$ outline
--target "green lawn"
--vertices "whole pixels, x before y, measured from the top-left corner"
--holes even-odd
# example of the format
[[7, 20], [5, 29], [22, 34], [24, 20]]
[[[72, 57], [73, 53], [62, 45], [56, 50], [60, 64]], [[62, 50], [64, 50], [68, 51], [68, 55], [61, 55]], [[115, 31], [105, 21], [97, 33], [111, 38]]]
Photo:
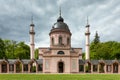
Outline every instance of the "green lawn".
[[120, 80], [120, 74], [0, 74], [0, 80]]

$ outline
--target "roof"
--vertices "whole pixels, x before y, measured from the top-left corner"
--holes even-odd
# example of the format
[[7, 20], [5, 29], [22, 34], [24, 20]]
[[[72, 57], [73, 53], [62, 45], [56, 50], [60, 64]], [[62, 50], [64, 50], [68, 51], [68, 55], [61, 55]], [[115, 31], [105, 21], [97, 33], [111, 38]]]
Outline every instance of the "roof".
[[57, 31], [62, 32], [60, 31], [64, 32], [67, 32], [71, 34], [68, 26], [65, 22], [64, 24], [64, 20], [60, 15], [59, 18], [58, 17], [56, 24], [55, 22], [52, 28], [50, 33], [53, 32], [59, 32]]
[[66, 23], [62, 22], [57, 22], [53, 25], [54, 29], [56, 28], [61, 29], [63, 29], [69, 31], [68, 25]]
[[38, 64], [43, 64], [43, 59], [39, 59], [37, 60], [36, 60]]
[[57, 22], [64, 22], [64, 20], [60, 15], [59, 18], [58, 17]]
[[105, 62], [105, 64], [110, 65], [114, 62], [111, 60], [104, 60]]
[[95, 65], [97, 65], [99, 62], [99, 60], [91, 60], [90, 62]]
[[15, 59], [8, 59], [9, 64], [13, 64], [18, 60]]
[[[5, 61], [6, 61], [10, 64], [13, 64], [17, 61], [19, 61], [23, 63], [24, 64], [28, 64], [32, 61], [34, 60], [28, 59], [20, 59], [22, 60], [16, 59], [6, 59], [8, 60], [4, 59], [0, 59], [0, 62]], [[39, 64], [43, 64], [43, 59], [38, 59], [36, 60], [34, 59], [35, 62]]]
[[[103, 63], [104, 63], [108, 65], [112, 65], [114, 63], [120, 63], [120, 60], [85, 60], [79, 59], [79, 65], [84, 65], [84, 64], [89, 62], [90, 63], [94, 65], [96, 65], [102, 62]], [[36, 59], [38, 60], [32, 59], [34, 60], [28, 59], [20, 59], [22, 60], [18, 59], [0, 59], [0, 62], [6, 61], [7, 62], [10, 64], [14, 64], [16, 61], [20, 61], [24, 64], [28, 64], [32, 61], [37, 63], [38, 64], [43, 64], [43, 59]]]
[[79, 61], [79, 65], [84, 65], [84, 64], [89, 62], [94, 65], [96, 65], [100, 63], [104, 63], [108, 65], [110, 65], [114, 63], [120, 63], [120, 60], [84, 60], [80, 59]]
[[6, 59], [0, 59], [0, 62], [4, 62], [2, 61], [8, 62], [8, 60]]
[[30, 64], [28, 63], [32, 60], [28, 59], [22, 59], [23, 64]]
[[80, 59], [79, 61], [79, 65], [84, 65], [85, 64], [85, 60]]

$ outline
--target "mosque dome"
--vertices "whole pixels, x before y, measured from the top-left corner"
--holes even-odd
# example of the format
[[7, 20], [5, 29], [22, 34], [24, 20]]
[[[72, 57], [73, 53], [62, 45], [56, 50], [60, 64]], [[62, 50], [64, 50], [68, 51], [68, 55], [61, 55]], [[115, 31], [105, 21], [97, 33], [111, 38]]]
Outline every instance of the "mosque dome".
[[68, 25], [65, 23], [64, 24], [64, 19], [60, 16], [57, 20], [57, 21], [53, 26], [53, 28], [55, 28], [67, 30], [69, 31]]
[[59, 18], [58, 17], [57, 22], [64, 22], [64, 20], [60, 15]]
[[50, 33], [51, 33], [55, 31], [55, 32], [58, 31], [56, 32], [60, 31], [58, 32], [62, 31], [67, 32], [71, 34], [68, 26], [65, 22], [64, 24], [64, 19], [60, 16], [59, 16], [56, 23], [53, 24], [55, 25], [53, 25]]

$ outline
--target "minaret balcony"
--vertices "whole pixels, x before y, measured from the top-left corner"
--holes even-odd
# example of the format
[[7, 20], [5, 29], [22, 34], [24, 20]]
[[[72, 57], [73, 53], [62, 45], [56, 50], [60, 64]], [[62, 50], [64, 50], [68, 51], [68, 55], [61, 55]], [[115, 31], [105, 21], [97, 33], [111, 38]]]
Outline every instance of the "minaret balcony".
[[85, 33], [85, 35], [90, 35], [90, 32], [86, 32], [88, 33]]
[[28, 32], [31, 34], [35, 34], [35, 32], [33, 31]]

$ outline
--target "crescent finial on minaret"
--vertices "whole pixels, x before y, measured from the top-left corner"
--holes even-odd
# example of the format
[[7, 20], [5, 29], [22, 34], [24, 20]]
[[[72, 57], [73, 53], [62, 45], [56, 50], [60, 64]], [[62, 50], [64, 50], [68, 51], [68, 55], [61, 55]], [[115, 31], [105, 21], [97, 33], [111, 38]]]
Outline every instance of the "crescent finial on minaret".
[[88, 15], [87, 18], [87, 25], [89, 25]]
[[31, 17], [31, 22], [30, 26], [35, 26], [33, 22], [33, 14]]
[[87, 23], [86, 27], [90, 27], [89, 22], [88, 15], [87, 17]]
[[31, 17], [31, 22], [33, 25], [33, 14]]
[[61, 17], [61, 4], [59, 7], [59, 14]]

